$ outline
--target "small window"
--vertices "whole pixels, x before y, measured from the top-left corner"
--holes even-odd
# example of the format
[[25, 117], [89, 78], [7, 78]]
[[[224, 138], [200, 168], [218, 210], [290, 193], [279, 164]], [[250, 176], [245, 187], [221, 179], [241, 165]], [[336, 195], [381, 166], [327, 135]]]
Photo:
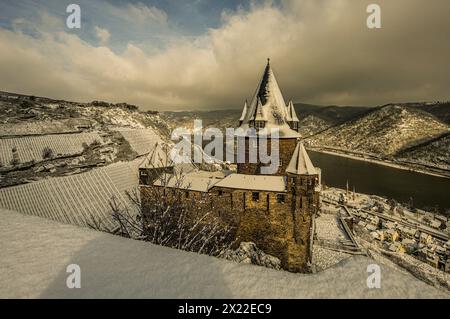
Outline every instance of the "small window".
[[283, 194], [277, 194], [277, 202], [280, 203], [285, 203], [285, 195]]
[[218, 196], [222, 196], [223, 195], [223, 191], [221, 190], [218, 191]]
[[189, 191], [186, 191], [185, 193], [185, 197], [188, 198], [189, 198]]
[[252, 200], [255, 201], [259, 201], [259, 196], [260, 198], [259, 194], [260, 196], [259, 192], [253, 192], [252, 195]]
[[255, 128], [264, 128], [265, 126], [265, 122], [263, 121], [255, 121]]

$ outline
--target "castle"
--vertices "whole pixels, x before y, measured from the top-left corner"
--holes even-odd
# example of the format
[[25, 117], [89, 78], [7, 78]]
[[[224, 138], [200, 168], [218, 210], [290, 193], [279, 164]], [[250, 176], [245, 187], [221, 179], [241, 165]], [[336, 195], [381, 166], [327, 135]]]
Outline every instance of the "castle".
[[[259, 143], [255, 144], [245, 135], [245, 161], [237, 164], [237, 172], [221, 171], [210, 172], [193, 168], [183, 172], [183, 182], [176, 182], [175, 176], [176, 166], [167, 158], [167, 154], [158, 146], [143, 162], [139, 168], [141, 197], [145, 196], [144, 188], [157, 187], [172, 190], [172, 192], [182, 192], [187, 197], [208, 200], [212, 211], [223, 218], [236, 221], [236, 242], [252, 241], [263, 251], [280, 259], [284, 269], [295, 272], [308, 272], [310, 268], [314, 227], [314, 217], [320, 206], [321, 170], [313, 165], [303, 145], [299, 132], [299, 122], [292, 101], [286, 104], [277, 82], [269, 61], [268, 62], [250, 104], [246, 102], [238, 125], [245, 133], [254, 128], [257, 135], [266, 128], [277, 128], [279, 132], [279, 166], [274, 174], [262, 174], [260, 168], [264, 166], [258, 158], [256, 162], [249, 160], [249, 149], [262, 147]], [[265, 147], [270, 151], [270, 137]]]

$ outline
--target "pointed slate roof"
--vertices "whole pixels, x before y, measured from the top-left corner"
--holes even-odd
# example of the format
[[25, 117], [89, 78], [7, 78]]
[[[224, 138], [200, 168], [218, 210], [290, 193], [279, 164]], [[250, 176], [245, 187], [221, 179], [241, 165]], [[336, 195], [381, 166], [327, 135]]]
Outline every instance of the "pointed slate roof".
[[247, 99], [244, 104], [244, 106], [241, 117], [240, 118], [241, 123], [246, 117], [248, 109], [247, 103]]
[[296, 114], [296, 113], [292, 100], [291, 100], [288, 105], [288, 116], [289, 120], [287, 121], [299, 122], [299, 120]]
[[289, 109], [290, 111], [290, 105], [291, 101], [288, 101], [290, 102], [286, 105], [287, 113], [286, 121], [292, 121], [292, 119]]
[[302, 142], [298, 142], [292, 157], [286, 169], [286, 172], [298, 175], [313, 175], [318, 174], [317, 170], [313, 165], [310, 159]]
[[173, 162], [163, 149], [160, 143], [156, 143], [154, 148], [145, 158], [141, 163], [138, 168], [158, 168], [171, 167], [173, 166]]
[[280, 138], [293, 138], [302, 137], [299, 133], [291, 129], [287, 123], [288, 111], [286, 104], [270, 64], [269, 59], [268, 61], [261, 79], [251, 101], [247, 106], [247, 111], [244, 117], [241, 116], [241, 128], [245, 131], [250, 128], [250, 122], [254, 120], [258, 115], [258, 111], [262, 114], [266, 123], [265, 128], [269, 129], [274, 128], [279, 128]]
[[258, 100], [256, 108], [254, 120], [257, 121], [267, 121], [267, 117], [262, 107], [262, 104], [260, 99], [258, 97]]

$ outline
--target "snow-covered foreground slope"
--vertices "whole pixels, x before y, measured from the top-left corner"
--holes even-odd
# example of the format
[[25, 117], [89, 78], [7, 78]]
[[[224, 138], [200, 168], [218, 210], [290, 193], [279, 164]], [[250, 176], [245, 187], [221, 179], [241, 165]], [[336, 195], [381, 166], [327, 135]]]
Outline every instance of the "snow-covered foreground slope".
[[[411, 298], [415, 297], [432, 298], [449, 298], [447, 294], [423, 283], [413, 277], [381, 265], [381, 289], [368, 289], [366, 285], [367, 274], [366, 269], [373, 261], [365, 257], [351, 258], [343, 263], [318, 274], [295, 274], [251, 265], [241, 264], [202, 255], [180, 251], [111, 235], [5, 210], [0, 210], [1, 219], [0, 228], [0, 298], [116, 298], [120, 297], [151, 298], [318, 298], [336, 297], [341, 298]], [[78, 264], [81, 268], [81, 289], [67, 289], [66, 284], [67, 274], [66, 267], [70, 264]]]

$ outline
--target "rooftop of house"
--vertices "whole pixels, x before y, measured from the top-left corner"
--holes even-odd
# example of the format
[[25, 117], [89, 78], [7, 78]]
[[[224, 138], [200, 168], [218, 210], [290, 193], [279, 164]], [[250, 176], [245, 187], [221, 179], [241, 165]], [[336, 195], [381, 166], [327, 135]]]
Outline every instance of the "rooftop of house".
[[286, 182], [284, 176], [258, 175], [236, 174], [230, 174], [230, 175], [216, 183], [214, 186], [219, 187], [235, 189], [242, 189], [260, 191], [286, 192]]
[[163, 174], [155, 181], [153, 185], [158, 186], [163, 186], [167, 187], [195, 191], [204, 192], [208, 192], [212, 187], [227, 175], [223, 172], [194, 171], [186, 174]]

